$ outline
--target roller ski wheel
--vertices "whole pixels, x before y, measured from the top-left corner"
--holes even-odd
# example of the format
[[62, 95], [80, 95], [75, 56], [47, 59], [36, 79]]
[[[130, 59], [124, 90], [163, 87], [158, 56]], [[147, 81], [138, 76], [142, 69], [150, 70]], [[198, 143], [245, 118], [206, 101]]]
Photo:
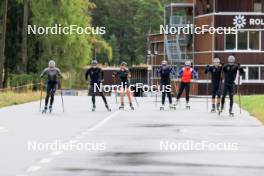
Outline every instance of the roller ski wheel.
[[171, 105], [169, 106], [170, 110], [176, 110], [176, 105]]
[[212, 110], [211, 108], [211, 113], [216, 113], [216, 109], [214, 107]]

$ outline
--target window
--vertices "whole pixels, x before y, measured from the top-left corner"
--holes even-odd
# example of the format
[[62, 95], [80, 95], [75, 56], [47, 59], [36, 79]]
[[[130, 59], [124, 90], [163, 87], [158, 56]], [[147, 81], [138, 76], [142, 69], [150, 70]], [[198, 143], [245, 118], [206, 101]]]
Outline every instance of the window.
[[248, 79], [251, 80], [259, 80], [259, 67], [249, 67], [248, 70]]
[[254, 12], [262, 12], [262, 4], [261, 0], [254, 0]]
[[261, 78], [259, 79], [264, 80], [264, 67], [261, 67], [261, 76], [260, 74]]
[[258, 50], [260, 49], [259, 42], [259, 37], [260, 39], [259, 34], [259, 32], [255, 31], [251, 31], [250, 33], [249, 31], [249, 49], [252, 50]]
[[245, 32], [238, 32], [238, 50], [247, 50], [248, 46], [247, 43], [248, 45], [248, 32], [243, 31]]
[[234, 34], [227, 34], [226, 37], [226, 49], [228, 50], [232, 50], [236, 49], [236, 35]]
[[225, 37], [225, 50], [260, 50], [260, 44], [261, 36], [259, 31], [240, 31], [236, 33], [238, 34], [226, 34]]

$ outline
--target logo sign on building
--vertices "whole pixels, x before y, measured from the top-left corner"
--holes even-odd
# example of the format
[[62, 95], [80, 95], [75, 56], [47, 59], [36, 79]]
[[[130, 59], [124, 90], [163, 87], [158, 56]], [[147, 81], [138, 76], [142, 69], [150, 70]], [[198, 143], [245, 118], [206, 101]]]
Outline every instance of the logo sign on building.
[[233, 19], [233, 25], [237, 28], [239, 29], [244, 28], [247, 26], [260, 26], [260, 27], [264, 26], [264, 18], [262, 17], [254, 18], [256, 17], [252, 18], [254, 17], [247, 18], [243, 15], [236, 15]]

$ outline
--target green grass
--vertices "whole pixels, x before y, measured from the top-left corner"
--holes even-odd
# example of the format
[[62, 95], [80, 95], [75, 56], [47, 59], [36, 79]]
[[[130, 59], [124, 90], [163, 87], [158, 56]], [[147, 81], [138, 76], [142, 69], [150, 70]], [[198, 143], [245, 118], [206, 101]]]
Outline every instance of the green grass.
[[[241, 105], [243, 109], [247, 110], [250, 114], [254, 116], [258, 119], [264, 124], [264, 95], [255, 95], [253, 96], [242, 96], [241, 99]], [[238, 97], [236, 97], [236, 102], [238, 102]]]
[[40, 92], [35, 92], [17, 93], [13, 92], [9, 91], [11, 92], [0, 92], [0, 108], [8, 106], [13, 105], [21, 104], [38, 100], [40, 97]]

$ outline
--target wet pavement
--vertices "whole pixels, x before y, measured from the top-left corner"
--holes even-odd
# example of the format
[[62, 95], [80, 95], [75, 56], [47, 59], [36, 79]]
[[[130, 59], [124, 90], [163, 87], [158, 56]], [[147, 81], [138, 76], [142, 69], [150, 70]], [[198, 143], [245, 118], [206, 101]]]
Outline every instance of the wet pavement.
[[[167, 110], [161, 111], [155, 105], [154, 98], [138, 98], [139, 107], [135, 106], [136, 110], [132, 112], [127, 106], [124, 111], [119, 111], [114, 98], [108, 98], [113, 109], [112, 113], [106, 111], [99, 96], [97, 99], [98, 105], [96, 112], [91, 112], [90, 97], [65, 97], [65, 106], [66, 112], [62, 113], [60, 102], [57, 98], [54, 114], [41, 115], [38, 111], [39, 102], [37, 102], [0, 109], [0, 157], [0, 176], [104, 176], [169, 176], [173, 175], [196, 176], [229, 176], [233, 175], [248, 176], [264, 176], [264, 128], [261, 123], [244, 111], [240, 116], [237, 105], [235, 109], [236, 117], [229, 117], [226, 112], [220, 116], [207, 112], [205, 99], [193, 99], [191, 110], [186, 110], [183, 103], [174, 111]], [[50, 150], [46, 151], [34, 151], [28, 150], [28, 143], [33, 141], [43, 144], [49, 143], [70, 144], [75, 147], [61, 151]]]

